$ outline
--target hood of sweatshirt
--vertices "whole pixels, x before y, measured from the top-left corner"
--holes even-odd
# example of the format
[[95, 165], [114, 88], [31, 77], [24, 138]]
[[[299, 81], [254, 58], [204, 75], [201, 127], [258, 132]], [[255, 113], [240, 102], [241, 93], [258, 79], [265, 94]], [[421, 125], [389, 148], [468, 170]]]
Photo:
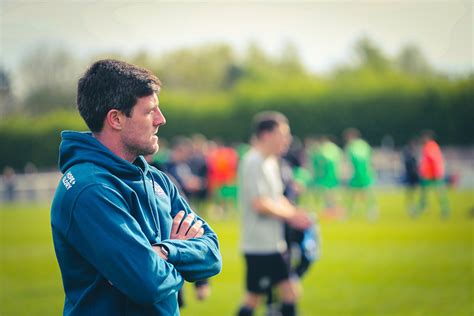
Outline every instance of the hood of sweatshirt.
[[78, 164], [90, 162], [107, 170], [118, 177], [123, 178], [134, 179], [141, 176], [140, 170], [145, 174], [149, 172], [149, 167], [144, 158], [140, 156], [132, 163], [119, 157], [106, 147], [89, 132], [62, 131], [61, 135], [62, 139], [59, 150], [59, 167], [62, 173], [64, 173], [73, 166]]

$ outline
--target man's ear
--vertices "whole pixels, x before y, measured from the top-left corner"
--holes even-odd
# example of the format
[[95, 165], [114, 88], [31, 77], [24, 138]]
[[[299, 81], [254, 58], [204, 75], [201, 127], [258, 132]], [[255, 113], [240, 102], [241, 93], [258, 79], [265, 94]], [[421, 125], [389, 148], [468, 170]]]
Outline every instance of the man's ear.
[[105, 123], [113, 129], [116, 130], [122, 130], [123, 126], [124, 118], [124, 114], [120, 111], [116, 109], [111, 109], [107, 114], [105, 119]]

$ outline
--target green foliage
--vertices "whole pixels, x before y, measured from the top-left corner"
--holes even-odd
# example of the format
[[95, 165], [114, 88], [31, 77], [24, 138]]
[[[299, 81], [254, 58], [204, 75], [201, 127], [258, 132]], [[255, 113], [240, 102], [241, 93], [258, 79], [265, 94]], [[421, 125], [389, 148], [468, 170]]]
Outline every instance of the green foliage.
[[[378, 145], [385, 135], [393, 136], [396, 146], [401, 146], [423, 129], [434, 129], [441, 144], [472, 145], [474, 132], [474, 76], [453, 79], [433, 71], [420, 50], [413, 45], [405, 46], [395, 59], [388, 58], [369, 38], [362, 38], [353, 46], [358, 63], [339, 67], [327, 75], [321, 76], [307, 73], [299, 59], [297, 50], [291, 43], [285, 46], [280, 57], [269, 56], [256, 44], [250, 45], [243, 59], [239, 60], [228, 45], [208, 45], [171, 52], [157, 58], [143, 51], [129, 58], [112, 54], [94, 57], [124, 59], [153, 70], [163, 80], [163, 89], [160, 98], [161, 105], [168, 122], [160, 131], [162, 137], [169, 138], [178, 135], [188, 135], [196, 133], [230, 142], [246, 142], [250, 136], [250, 123], [254, 114], [262, 110], [279, 110], [288, 116], [295, 135], [302, 138], [318, 134], [331, 134], [337, 137], [348, 127], [357, 127], [371, 144]], [[31, 87], [22, 113], [34, 113], [31, 117], [15, 116], [0, 120], [0, 169], [8, 164], [21, 169], [28, 160], [42, 167], [56, 166], [60, 129], [86, 129], [77, 113], [55, 112], [57, 108], [73, 109], [74, 99], [71, 76], [64, 80], [69, 72], [74, 73], [78, 63], [65, 51], [38, 50], [24, 61], [22, 71], [31, 75], [22, 77]], [[41, 67], [35, 67], [41, 61]]]
[[22, 61], [16, 74], [17, 87], [19, 86], [20, 91], [25, 90], [22, 94], [21, 106], [24, 112], [36, 114], [39, 114], [58, 109], [68, 109], [75, 101], [75, 89], [80, 71], [79, 64], [75, 56], [63, 47], [55, 46], [50, 47], [46, 46], [38, 46], [30, 51]]
[[[401, 146], [422, 129], [433, 129], [436, 133], [441, 144], [473, 144], [474, 99], [473, 78], [456, 81], [440, 78], [429, 81], [418, 79], [396, 71], [388, 71], [381, 74], [369, 69], [361, 69], [340, 73], [329, 79], [309, 78], [303, 75], [270, 82], [260, 82], [252, 80], [242, 80], [229, 92], [214, 93], [210, 92], [168, 91], [164, 89], [160, 98], [160, 105], [167, 119], [167, 124], [160, 131], [161, 137], [170, 138], [179, 135], [190, 135], [196, 133], [230, 142], [247, 142], [250, 136], [250, 123], [254, 114], [263, 110], [276, 110], [288, 115], [294, 135], [302, 138], [318, 134], [330, 134], [338, 137], [346, 127], [357, 127], [370, 143], [377, 145], [385, 135], [392, 135], [397, 146]], [[52, 167], [56, 165], [60, 130], [85, 130], [86, 126], [76, 112], [60, 112], [31, 117], [14, 116], [0, 121], [0, 168], [8, 164], [20, 170], [29, 160], [41, 167]]]
[[423, 54], [418, 47], [412, 44], [407, 46], [403, 48], [396, 60], [396, 64], [400, 70], [406, 73], [416, 75], [429, 75], [434, 72], [429, 64]]
[[159, 76], [161, 80], [165, 83], [165, 87], [170, 87], [170, 89], [185, 89], [191, 91], [214, 91], [222, 89], [228, 86], [228, 72], [231, 68], [235, 59], [231, 48], [227, 45], [208, 45], [190, 49], [183, 49], [166, 54], [160, 58], [156, 67], [152, 68]]
[[[472, 191], [450, 192], [450, 199], [453, 212], [451, 218], [444, 221], [440, 219], [438, 209], [433, 207], [416, 220], [408, 218], [404, 211], [403, 192], [378, 193], [381, 216], [377, 222], [369, 222], [362, 217], [340, 222], [322, 221], [322, 258], [309, 271], [303, 282], [303, 294], [299, 307], [300, 314], [309, 316], [372, 315], [410, 316], [423, 315], [473, 315], [472, 293], [473, 275], [472, 239], [473, 219], [469, 217], [469, 210], [474, 203]], [[50, 228], [49, 205], [3, 205], [0, 214], [0, 241], [2, 248], [0, 255], [0, 314], [5, 316], [40, 315], [61, 315], [64, 296], [59, 268], [55, 258]], [[223, 261], [223, 271], [211, 280], [212, 293], [209, 299], [203, 302], [196, 300], [193, 287], [186, 283], [186, 307], [181, 311], [182, 316], [195, 315], [234, 315], [243, 297], [244, 285], [244, 261], [239, 250], [239, 219], [235, 216], [223, 221], [210, 221], [211, 225], [218, 234]], [[255, 315], [264, 315], [264, 310], [260, 309]]]
[[18, 170], [22, 170], [26, 163], [33, 162], [37, 167], [44, 168], [49, 168], [57, 166], [59, 145], [60, 141], [60, 131], [67, 129], [74, 130], [86, 130], [86, 126], [76, 112], [57, 111], [38, 117], [12, 116], [2, 121], [0, 125], [0, 167], [8, 165]]
[[358, 40], [354, 47], [355, 49], [356, 56], [360, 64], [360, 66], [369, 68], [379, 72], [384, 71], [390, 68], [391, 64], [390, 60], [386, 57], [377, 45], [368, 38], [366, 37]]

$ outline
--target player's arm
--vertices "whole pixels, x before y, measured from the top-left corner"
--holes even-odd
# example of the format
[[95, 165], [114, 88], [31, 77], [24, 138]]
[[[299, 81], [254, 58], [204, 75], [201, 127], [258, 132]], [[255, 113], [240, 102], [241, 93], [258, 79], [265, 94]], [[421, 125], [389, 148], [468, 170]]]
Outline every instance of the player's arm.
[[290, 225], [298, 229], [303, 229], [308, 227], [311, 225], [311, 221], [309, 217], [305, 212], [291, 204], [289, 200], [282, 195], [277, 200], [270, 197], [273, 194], [269, 190], [268, 180], [267, 180], [261, 164], [245, 166], [241, 171], [241, 190], [244, 190], [244, 194], [249, 197], [249, 201], [251, 201], [253, 210], [263, 215], [272, 216], [287, 222]]
[[286, 197], [282, 196], [276, 201], [270, 198], [265, 196], [261, 196], [254, 199], [252, 202], [253, 209], [257, 212], [268, 216], [272, 216], [280, 219], [286, 222], [295, 228], [300, 229], [304, 229], [310, 226], [312, 222], [306, 212], [292, 205]]
[[278, 202], [266, 196], [261, 196], [253, 199], [252, 203], [253, 209], [257, 212], [261, 214], [275, 217], [285, 221], [292, 217], [296, 212], [296, 207], [289, 203], [286, 198], [282, 196], [278, 201]]

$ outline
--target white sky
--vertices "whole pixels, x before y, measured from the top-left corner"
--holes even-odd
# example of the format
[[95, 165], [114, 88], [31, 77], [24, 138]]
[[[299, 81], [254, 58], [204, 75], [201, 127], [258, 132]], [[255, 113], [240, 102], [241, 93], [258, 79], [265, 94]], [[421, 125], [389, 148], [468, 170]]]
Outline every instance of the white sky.
[[303, 61], [311, 70], [318, 72], [326, 71], [336, 64], [348, 62], [354, 42], [365, 34], [377, 43], [387, 55], [394, 56], [404, 44], [415, 43], [435, 67], [455, 73], [465, 73], [473, 69], [473, 1], [428, 1], [424, 0], [372, 1], [353, 0], [341, 1], [188, 1], [175, 2], [151, 1], [12, 1], [0, 0], [0, 50], [2, 65], [12, 70], [26, 52], [42, 43], [61, 45], [83, 56], [93, 53], [115, 51], [126, 54], [145, 49], [158, 55], [177, 48], [190, 47], [206, 43], [228, 43], [239, 52], [243, 52], [250, 41], [254, 41], [272, 55], [279, 54], [284, 43], [291, 42], [296, 45]]

